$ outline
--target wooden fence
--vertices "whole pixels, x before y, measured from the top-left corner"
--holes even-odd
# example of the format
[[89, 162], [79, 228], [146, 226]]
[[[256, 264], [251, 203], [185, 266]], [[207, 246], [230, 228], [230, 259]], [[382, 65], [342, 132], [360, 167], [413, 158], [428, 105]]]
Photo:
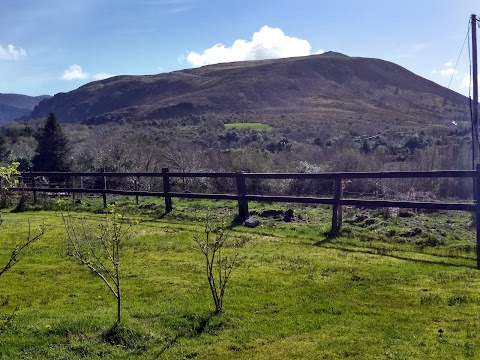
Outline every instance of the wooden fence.
[[[315, 204], [323, 204], [332, 205], [332, 220], [331, 233], [335, 236], [341, 228], [342, 222], [342, 206], [355, 206], [373, 208], [381, 208], [385, 207], [467, 211], [475, 213], [476, 233], [476, 248], [477, 268], [480, 269], [480, 204], [477, 193], [480, 188], [480, 165], [477, 165], [476, 170], [452, 170], [430, 171], [350, 172], [324, 173], [272, 173], [218, 172], [192, 172], [188, 173], [176, 172], [169, 172], [169, 168], [163, 168], [161, 173], [134, 172], [128, 173], [104, 172], [22, 172], [21, 176], [25, 184], [12, 190], [33, 192], [35, 201], [38, 192], [51, 193], [81, 193], [100, 194], [103, 199], [103, 205], [107, 207], [107, 195], [149, 196], [165, 198], [165, 212], [171, 212], [173, 208], [172, 198], [227, 200], [236, 201], [238, 205], [238, 219], [243, 220], [248, 219], [249, 215], [248, 205], [249, 201]], [[450, 202], [434, 202], [356, 199], [347, 199], [343, 197], [343, 184], [345, 180], [356, 179], [385, 179], [388, 178], [404, 179], [409, 178], [471, 178], [474, 185], [473, 198], [471, 202], [456, 203]], [[246, 179], [297, 179], [330, 180], [334, 183], [332, 196], [327, 198], [319, 197], [277, 196], [247, 194]], [[216, 178], [235, 179], [236, 187], [236, 193], [223, 194], [176, 192], [171, 192], [171, 182], [172, 178]], [[108, 179], [131, 177], [136, 179], [157, 177], [163, 180], [163, 192], [140, 191], [135, 185], [135, 190], [108, 189]], [[101, 180], [101, 188], [67, 187], [60, 187], [37, 186], [34, 179], [41, 177], [71, 179], [80, 179], [80, 185], [84, 177], [97, 178]]]

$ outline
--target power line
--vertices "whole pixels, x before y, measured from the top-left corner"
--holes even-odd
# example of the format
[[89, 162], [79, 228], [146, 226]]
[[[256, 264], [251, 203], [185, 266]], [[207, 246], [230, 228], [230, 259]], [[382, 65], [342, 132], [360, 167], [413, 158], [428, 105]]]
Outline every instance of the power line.
[[[469, 20], [467, 28], [467, 33], [465, 37], [464, 41], [457, 59], [455, 64], [454, 71], [453, 71], [448, 84], [447, 90], [445, 91], [444, 99], [445, 101], [445, 96], [447, 92], [450, 88], [453, 78], [456, 72], [457, 67], [461, 56], [462, 55], [465, 44], [467, 41], [469, 37], [470, 29], [470, 20]], [[470, 49], [470, 44], [469, 47]]]

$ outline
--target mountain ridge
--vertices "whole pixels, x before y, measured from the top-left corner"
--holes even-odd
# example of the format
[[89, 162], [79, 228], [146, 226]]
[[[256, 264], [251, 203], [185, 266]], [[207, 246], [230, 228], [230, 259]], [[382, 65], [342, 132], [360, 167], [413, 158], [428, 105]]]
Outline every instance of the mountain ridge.
[[66, 122], [93, 124], [109, 122], [133, 122], [159, 120], [196, 115], [214, 115], [229, 116], [235, 113], [240, 118], [246, 114], [262, 117], [277, 116], [284, 114], [297, 114], [312, 121], [319, 118], [323, 121], [340, 121], [346, 118], [356, 120], [367, 117], [373, 121], [386, 121], [393, 124], [398, 119], [426, 125], [437, 122], [468, 121], [468, 98], [423, 78], [398, 65], [384, 60], [349, 56], [328, 51], [324, 54], [292, 58], [225, 63], [153, 75], [124, 75], [89, 83], [67, 93], [60, 93], [39, 103], [25, 119], [44, 118], [53, 110], [60, 120]]
[[24, 95], [20, 94], [6, 93], [0, 93], [0, 123], [5, 123], [14, 120], [30, 113], [34, 108], [37, 105], [43, 100], [50, 97], [49, 95], [33, 96]]

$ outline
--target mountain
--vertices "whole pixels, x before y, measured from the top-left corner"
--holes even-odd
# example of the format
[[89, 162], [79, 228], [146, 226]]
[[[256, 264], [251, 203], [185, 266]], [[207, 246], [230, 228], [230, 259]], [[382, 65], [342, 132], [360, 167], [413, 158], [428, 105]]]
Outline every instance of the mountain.
[[52, 97], [47, 95], [33, 97], [31, 96], [16, 94], [0, 94], [0, 123], [4, 123], [26, 115], [30, 113], [43, 99]]
[[468, 98], [423, 78], [393, 63], [377, 59], [354, 57], [332, 52], [304, 57], [219, 64], [155, 75], [139, 76], [119, 76], [90, 83], [68, 93], [60, 93], [39, 103], [27, 118], [44, 118], [53, 110], [62, 122], [81, 122], [89, 124], [98, 124], [111, 121], [122, 122], [152, 121], [192, 115], [209, 115], [233, 117], [239, 121], [260, 121], [275, 123], [286, 117], [305, 122], [314, 121], [363, 124], [367, 119], [371, 127], [380, 122], [396, 128], [414, 128], [449, 124], [453, 121], [468, 121]]

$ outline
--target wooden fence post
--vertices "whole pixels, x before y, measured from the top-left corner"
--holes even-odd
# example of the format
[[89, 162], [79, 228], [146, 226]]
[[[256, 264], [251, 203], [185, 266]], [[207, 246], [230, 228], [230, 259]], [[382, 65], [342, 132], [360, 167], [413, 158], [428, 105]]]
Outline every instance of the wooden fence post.
[[[83, 189], [83, 178], [84, 177], [80, 176], [80, 189]], [[83, 198], [83, 193], [81, 191], [80, 195], [80, 198]]]
[[248, 201], [246, 198], [246, 193], [247, 193], [246, 189], [245, 178], [243, 174], [243, 172], [237, 172], [236, 175], [236, 181], [238, 201], [238, 219], [242, 221], [249, 219]]
[[36, 204], [37, 204], [37, 193], [35, 187], [35, 177], [33, 176], [31, 176], [32, 185], [33, 199], [33, 203]]
[[480, 181], [480, 164], [477, 164], [476, 167], [475, 182], [476, 186], [474, 187], [475, 195], [474, 193], [475, 203], [475, 216], [476, 236], [476, 255], [477, 269], [480, 269], [480, 201], [479, 197]]
[[166, 168], [162, 168], [163, 180], [163, 189], [165, 201], [165, 209], [166, 213], [167, 213], [171, 212], [173, 208], [172, 205], [172, 200], [170, 194], [171, 189], [170, 186], [170, 178], [168, 174], [170, 169]]
[[[105, 209], [107, 206], [107, 196], [106, 192], [107, 188], [107, 180], [105, 175], [102, 175], [102, 181], [103, 187], [102, 195], [103, 199], [103, 205]], [[105, 172], [105, 168], [102, 168], [101, 171], [102, 174]]]
[[[135, 180], [134, 178], [134, 189], [137, 193], [138, 190], [138, 186], [139, 180], [138, 176]], [[138, 207], [139, 203], [139, 198], [138, 194], [134, 195], [136, 196], [136, 204]]]
[[334, 201], [333, 205], [331, 233], [334, 237], [336, 237], [341, 227], [342, 223], [342, 207], [339, 203], [339, 201], [342, 197], [343, 193], [342, 180], [341, 178], [336, 178], [334, 185], [334, 195], [333, 199]]
[[[75, 187], [75, 177], [73, 176], [70, 178], [72, 179], [71, 184], [71, 188], [74, 189]], [[75, 202], [76, 196], [75, 192], [72, 192], [72, 198]]]

